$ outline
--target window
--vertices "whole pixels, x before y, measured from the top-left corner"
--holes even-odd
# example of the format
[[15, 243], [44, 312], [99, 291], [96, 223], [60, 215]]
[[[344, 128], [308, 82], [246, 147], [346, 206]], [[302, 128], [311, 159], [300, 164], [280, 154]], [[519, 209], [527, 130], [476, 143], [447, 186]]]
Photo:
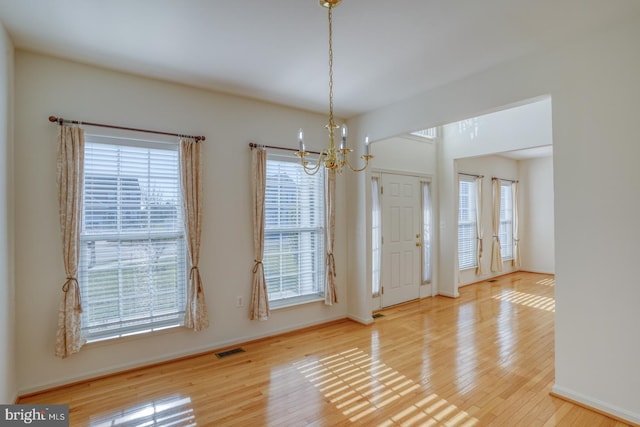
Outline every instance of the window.
[[432, 278], [432, 251], [431, 246], [433, 229], [432, 220], [432, 203], [430, 182], [421, 182], [422, 192], [422, 219], [423, 223], [422, 240], [422, 283], [430, 283]]
[[458, 261], [460, 270], [475, 267], [477, 266], [476, 257], [477, 238], [476, 233], [476, 184], [474, 178], [463, 175], [459, 175], [459, 204], [458, 211], [459, 215], [458, 220]]
[[179, 178], [177, 145], [162, 143], [102, 137], [87, 135], [85, 149], [84, 187], [79, 279], [83, 304], [83, 334], [89, 340], [112, 338], [179, 325], [183, 324], [186, 288], [186, 250], [182, 216], [182, 203]]
[[268, 293], [270, 302], [289, 304], [318, 298], [323, 295], [324, 261], [324, 178], [322, 170], [317, 174], [312, 176], [306, 174], [296, 159], [269, 154], [267, 159], [265, 207], [265, 226], [263, 262]]
[[501, 181], [501, 194], [499, 238], [500, 242], [502, 259], [507, 260], [512, 259], [513, 255], [513, 203], [512, 186], [510, 181]]
[[378, 177], [372, 177], [371, 185], [372, 197], [372, 232], [371, 236], [372, 242], [372, 296], [380, 296], [381, 280], [382, 240], [382, 229], [381, 225], [382, 219], [381, 215], [380, 194], [380, 185]]

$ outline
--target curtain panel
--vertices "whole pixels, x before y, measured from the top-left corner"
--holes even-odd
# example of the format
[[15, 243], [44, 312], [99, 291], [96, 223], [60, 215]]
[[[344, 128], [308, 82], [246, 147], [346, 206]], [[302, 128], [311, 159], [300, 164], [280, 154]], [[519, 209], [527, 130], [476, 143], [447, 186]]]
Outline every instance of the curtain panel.
[[475, 177], [476, 189], [476, 237], [477, 241], [476, 250], [476, 275], [480, 276], [486, 273], [483, 263], [483, 187], [482, 189], [483, 177]]
[[251, 149], [252, 167], [253, 234], [254, 260], [253, 270], [252, 293], [250, 312], [250, 320], [267, 320], [270, 314], [268, 295], [264, 271], [263, 261], [264, 247], [265, 212], [266, 175], [267, 157], [267, 151], [261, 148], [255, 147]]
[[65, 358], [79, 351], [85, 342], [81, 335], [81, 315], [82, 311], [80, 291], [78, 280], [78, 268], [80, 249], [80, 238], [82, 211], [84, 160], [84, 131], [78, 127], [59, 126], [58, 130], [57, 151], [57, 179], [59, 214], [62, 243], [64, 267], [66, 279], [62, 287], [63, 294], [59, 309], [55, 356]]
[[189, 285], [187, 291], [187, 302], [185, 312], [185, 326], [196, 331], [207, 328], [209, 324], [207, 310], [203, 288], [203, 284], [198, 267], [199, 263], [201, 233], [202, 223], [202, 190], [200, 144], [194, 140], [182, 139], [179, 143], [180, 175], [181, 188], [183, 201], [183, 213], [186, 238], [191, 267], [189, 277]]
[[338, 302], [335, 280], [336, 274], [334, 254], [335, 224], [335, 200], [336, 172], [332, 169], [327, 169], [325, 180], [325, 228], [324, 236], [325, 252], [325, 261], [326, 265], [325, 272], [325, 280], [324, 293], [326, 305], [332, 305]]
[[491, 266], [491, 272], [502, 272], [502, 266], [501, 247], [499, 237], [500, 218], [501, 198], [501, 183], [499, 179], [493, 177], [492, 182], [493, 203], [492, 212], [492, 220], [493, 236], [492, 243]]

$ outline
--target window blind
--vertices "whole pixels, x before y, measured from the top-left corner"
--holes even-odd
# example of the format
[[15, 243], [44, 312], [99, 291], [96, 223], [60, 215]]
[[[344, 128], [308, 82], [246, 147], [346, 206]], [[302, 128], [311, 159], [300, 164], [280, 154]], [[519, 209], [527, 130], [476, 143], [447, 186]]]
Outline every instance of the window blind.
[[459, 175], [459, 198], [458, 221], [458, 255], [459, 269], [464, 269], [471, 268], [476, 266], [476, 248], [477, 244], [476, 227], [476, 185], [475, 180], [471, 177]]
[[501, 194], [500, 217], [499, 237], [501, 249], [501, 255], [503, 260], [513, 259], [513, 231], [512, 227], [513, 221], [513, 207], [512, 184], [509, 180], [508, 182], [501, 182]]
[[324, 270], [324, 176], [322, 171], [313, 176], [307, 175], [297, 161], [288, 157], [269, 154], [267, 161], [267, 172], [265, 202], [265, 236], [263, 262], [268, 293], [270, 301], [285, 300], [295, 300], [296, 298], [322, 295]]
[[85, 149], [83, 213], [79, 278], [83, 301], [83, 333], [90, 341], [143, 332], [182, 324], [185, 305], [186, 251], [182, 215], [182, 201], [180, 189], [177, 145], [88, 136]]
[[378, 177], [372, 177], [371, 183], [372, 199], [372, 283], [372, 295], [377, 297], [380, 293], [381, 287], [381, 272], [382, 250], [382, 217], [380, 195], [380, 185]]

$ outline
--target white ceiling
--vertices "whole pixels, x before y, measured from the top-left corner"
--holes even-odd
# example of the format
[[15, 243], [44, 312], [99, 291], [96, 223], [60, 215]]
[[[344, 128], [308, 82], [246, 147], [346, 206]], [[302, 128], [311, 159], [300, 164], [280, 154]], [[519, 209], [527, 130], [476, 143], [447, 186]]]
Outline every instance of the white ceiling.
[[[14, 0], [0, 0], [0, 18], [17, 48], [40, 52], [81, 62], [325, 113], [328, 105], [327, 27], [326, 11], [316, 0]], [[337, 115], [347, 118], [386, 105], [510, 60], [619, 23], [640, 13], [640, 0], [345, 0], [334, 12], [335, 107]]]

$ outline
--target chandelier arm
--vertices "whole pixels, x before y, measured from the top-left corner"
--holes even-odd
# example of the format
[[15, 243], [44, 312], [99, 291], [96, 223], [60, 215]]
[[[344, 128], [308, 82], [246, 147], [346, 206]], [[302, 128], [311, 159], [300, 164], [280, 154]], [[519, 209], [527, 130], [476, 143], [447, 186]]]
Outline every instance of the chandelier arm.
[[306, 152], [297, 152], [296, 155], [300, 156], [301, 161], [301, 165], [304, 171], [307, 175], [314, 175], [318, 173], [321, 167], [326, 156], [326, 152], [323, 150], [318, 157], [316, 164], [311, 167], [306, 166], [309, 162], [305, 160]]
[[368, 166], [369, 160], [374, 156], [370, 155], [362, 155], [361, 157], [365, 162], [364, 166], [363, 167], [358, 169], [353, 167], [349, 161], [346, 155], [345, 156], [345, 163], [349, 168], [351, 170], [354, 172], [360, 172], [365, 170]]

